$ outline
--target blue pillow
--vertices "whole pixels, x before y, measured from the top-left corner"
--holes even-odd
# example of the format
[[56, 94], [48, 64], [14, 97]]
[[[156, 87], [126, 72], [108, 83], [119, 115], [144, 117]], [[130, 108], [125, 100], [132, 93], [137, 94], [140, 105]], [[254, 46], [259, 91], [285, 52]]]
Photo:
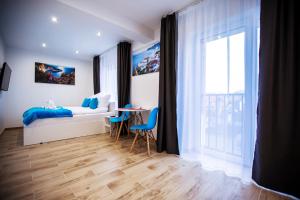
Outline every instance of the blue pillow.
[[85, 98], [82, 103], [82, 107], [89, 107], [91, 100], [92, 99], [86, 98]]
[[92, 98], [94, 99], [91, 99], [89, 106], [91, 109], [96, 109], [98, 106], [98, 99], [96, 98]]

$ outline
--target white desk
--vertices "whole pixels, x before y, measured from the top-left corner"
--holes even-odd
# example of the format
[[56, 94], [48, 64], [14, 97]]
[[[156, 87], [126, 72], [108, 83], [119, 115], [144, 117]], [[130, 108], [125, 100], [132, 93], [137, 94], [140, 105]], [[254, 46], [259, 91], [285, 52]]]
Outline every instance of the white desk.
[[[135, 117], [135, 122], [137, 125], [138, 121], [142, 124], [144, 123], [143, 118], [141, 113], [144, 112], [150, 111], [149, 109], [137, 108], [118, 108], [114, 111], [123, 112], [133, 112]], [[118, 140], [123, 126], [124, 120], [124, 116], [123, 116], [121, 124], [119, 130], [117, 134], [116, 143]]]

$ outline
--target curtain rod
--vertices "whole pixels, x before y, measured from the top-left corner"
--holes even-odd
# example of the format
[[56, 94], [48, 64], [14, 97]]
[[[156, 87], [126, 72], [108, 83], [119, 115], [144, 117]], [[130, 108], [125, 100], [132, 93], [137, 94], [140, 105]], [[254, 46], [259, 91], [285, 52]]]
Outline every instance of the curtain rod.
[[111, 50], [112, 50], [112, 49], [117, 47], [117, 45], [113, 46], [107, 49], [100, 54], [97, 55], [100, 56], [105, 53]]
[[117, 47], [120, 42], [127, 42], [131, 44], [132, 44], [132, 42], [127, 40], [122, 40], [118, 42], [118, 44], [113, 46], [107, 49], [100, 54], [97, 55], [100, 56], [105, 53], [113, 49], [113, 48], [117, 48]]
[[162, 16], [165, 17], [170, 14], [174, 13], [178, 13], [188, 8], [188, 7], [196, 5], [202, 2], [203, 1], [205, 0], [198, 0], [194, 1], [185, 6], [184, 7], [174, 11], [172, 11], [165, 15]]

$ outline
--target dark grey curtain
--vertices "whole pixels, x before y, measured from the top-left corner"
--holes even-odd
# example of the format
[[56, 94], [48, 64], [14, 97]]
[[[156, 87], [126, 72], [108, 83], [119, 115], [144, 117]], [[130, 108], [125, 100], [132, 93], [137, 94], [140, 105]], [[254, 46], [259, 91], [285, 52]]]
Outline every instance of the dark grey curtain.
[[260, 24], [261, 33], [260, 41], [259, 82], [258, 118], [257, 137], [253, 167], [252, 177], [259, 185], [300, 198], [300, 60], [299, 62], [300, 35], [299, 28], [296, 20], [299, 16], [296, 1], [288, 0], [261, 0], [261, 26]]
[[131, 69], [131, 44], [127, 42], [120, 42], [117, 47], [117, 77], [118, 97], [118, 107], [123, 107], [130, 102], [130, 89]]
[[94, 94], [96, 94], [100, 92], [100, 56], [94, 56], [93, 61], [93, 78], [94, 90]]
[[161, 47], [160, 54], [160, 63], [159, 86], [159, 109], [157, 141], [157, 152], [167, 151], [165, 152], [179, 155], [176, 114], [176, 63], [177, 41], [177, 23], [175, 14], [171, 14], [161, 19], [161, 34], [160, 43]]
[[[120, 42], [117, 47], [117, 75], [118, 103], [118, 107], [121, 108], [125, 106], [126, 104], [130, 103], [130, 90], [131, 70], [131, 43], [125, 42]], [[125, 131], [124, 125], [121, 133], [122, 135], [126, 134], [126, 129]], [[121, 114], [120, 112], [119, 115]]]

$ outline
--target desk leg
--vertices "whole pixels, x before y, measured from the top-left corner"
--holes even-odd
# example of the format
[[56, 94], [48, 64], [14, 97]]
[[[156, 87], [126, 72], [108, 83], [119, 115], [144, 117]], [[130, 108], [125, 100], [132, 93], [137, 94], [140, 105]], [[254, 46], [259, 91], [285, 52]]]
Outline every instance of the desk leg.
[[123, 125], [124, 121], [124, 117], [123, 115], [122, 120], [121, 125], [120, 125], [117, 136], [115, 144], [116, 143], [117, 143], [119, 139], [121, 130], [122, 130]]
[[[125, 122], [124, 124], [127, 130], [128, 138], [130, 135], [129, 126], [125, 125], [127, 124]], [[129, 122], [128, 121], [128, 123], [129, 123]]]
[[141, 124], [144, 124], [143, 118], [141, 112], [139, 112], [138, 115], [139, 115]]
[[110, 138], [112, 135], [112, 123], [110, 123]]
[[110, 136], [113, 137], [114, 135], [114, 133], [113, 133], [116, 128], [117, 130], [117, 124], [113, 123], [110, 122]]
[[[144, 124], [144, 121], [142, 116], [142, 112], [138, 112], [139, 120], [139, 124]], [[144, 131], [141, 133], [144, 133], [140, 135], [142, 135], [142, 139], [145, 141], [147, 141], [145, 132]]]
[[119, 123], [116, 123], [116, 129], [114, 135], [115, 139], [116, 138], [119, 131], [119, 125], [120, 127]]
[[152, 130], [149, 131], [150, 137], [150, 139], [154, 142], [156, 142], [156, 140]]

